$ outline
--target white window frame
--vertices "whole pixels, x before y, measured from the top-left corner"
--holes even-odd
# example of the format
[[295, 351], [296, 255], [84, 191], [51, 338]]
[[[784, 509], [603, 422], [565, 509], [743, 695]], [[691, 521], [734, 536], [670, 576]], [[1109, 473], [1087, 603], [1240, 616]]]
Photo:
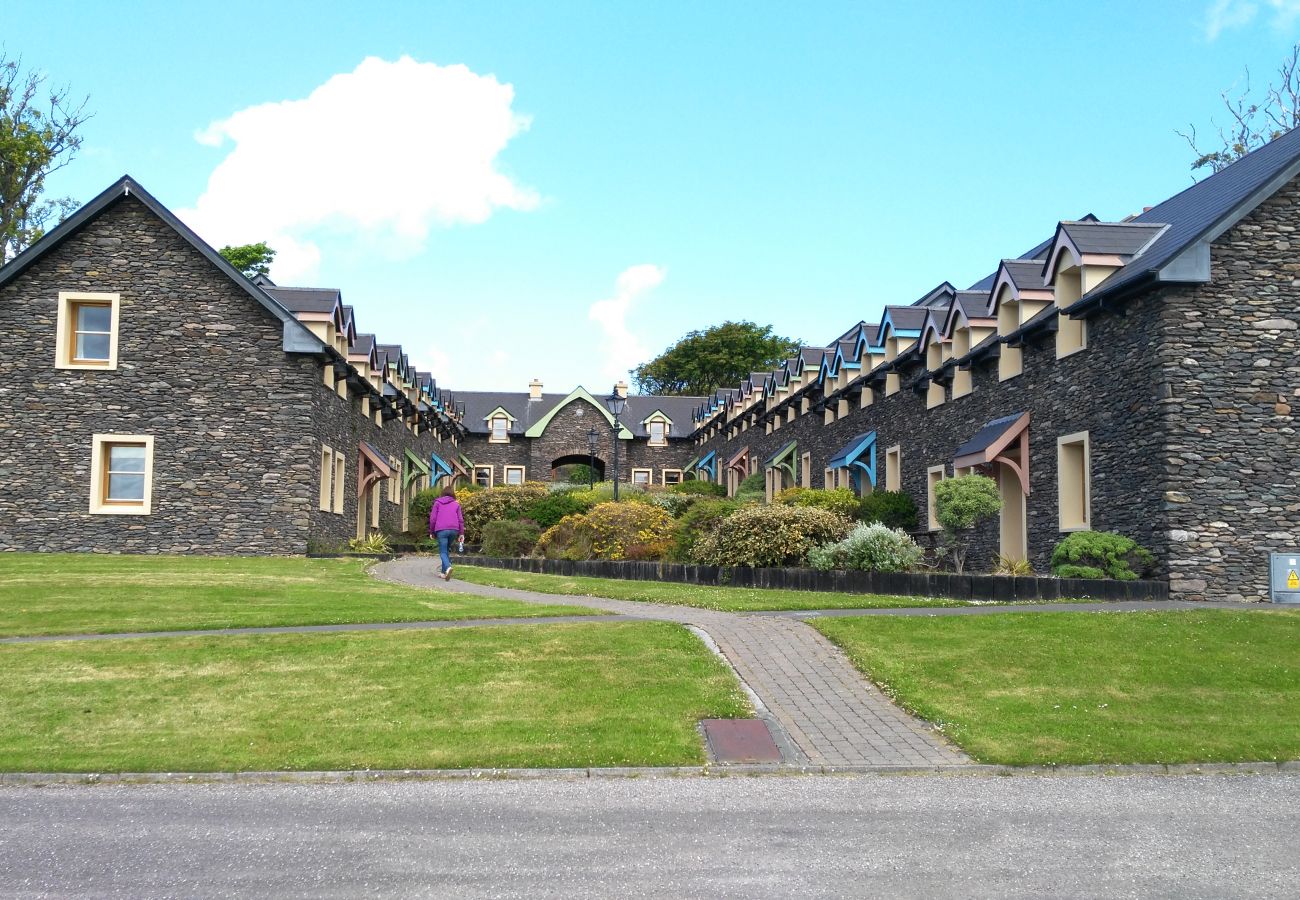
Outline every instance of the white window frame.
[[492, 487], [495, 483], [494, 477], [495, 469], [495, 465], [487, 465], [475, 464], [473, 474], [473, 484], [481, 486], [478, 480], [478, 476], [481, 470], [486, 470], [488, 477], [486, 487]]
[[886, 449], [885, 458], [885, 491], [901, 491], [901, 445], [894, 445]]
[[[665, 486], [682, 483], [683, 478], [683, 473], [681, 469], [661, 469], [661, 484]], [[676, 481], [669, 482], [667, 477], [671, 474], [676, 475]]]
[[[1091, 531], [1091, 457], [1089, 432], [1083, 431], [1059, 437], [1057, 443], [1058, 524], [1060, 532]], [[1078, 486], [1082, 495], [1082, 520], [1068, 520], [1065, 512], [1067, 495], [1074, 491], [1067, 491], [1067, 483], [1063, 476], [1066, 471], [1066, 447], [1082, 446], [1082, 461], [1081, 482]]]
[[[633, 468], [631, 471], [632, 483], [647, 486], [653, 484], [653, 473], [651, 468]], [[638, 475], [644, 475], [644, 481], [638, 481], [637, 479]]]
[[[661, 417], [654, 417], [646, 425], [648, 437], [648, 446], [662, 447], [668, 445], [668, 437], [670, 429], [669, 423]], [[654, 430], [655, 426], [659, 426], [662, 430], [661, 434], [657, 439], [654, 435]]]
[[[120, 327], [120, 293], [61, 291], [58, 295], [55, 342], [55, 368], [77, 370], [116, 370], [118, 362], [118, 342]], [[111, 319], [109, 335], [109, 355], [106, 361], [74, 361], [76, 324], [73, 320], [73, 307], [81, 304], [109, 306]]]
[[[508, 485], [525, 483], [526, 479], [526, 466], [518, 466], [504, 465], [503, 484]], [[516, 471], [519, 473], [519, 482], [511, 482], [511, 473]]]
[[320, 511], [331, 512], [333, 497], [333, 473], [334, 469], [333, 452], [329, 446], [322, 444], [320, 457], [321, 467], [318, 504]]
[[[489, 426], [489, 443], [506, 444], [510, 442], [509, 434], [510, 422], [509, 417], [502, 413], [500, 413], [490, 417], [488, 422]], [[496, 434], [495, 422], [499, 420], [505, 421], [505, 426], [502, 432], [503, 436], [498, 438]]]
[[[89, 513], [97, 515], [150, 515], [152, 511], [152, 488], [154, 457], [154, 438], [148, 435], [94, 434], [92, 438], [92, 450], [90, 475]], [[145, 452], [145, 460], [143, 486], [143, 497], [141, 502], [113, 502], [106, 499], [108, 455], [110, 446], [123, 445], [141, 445]]]

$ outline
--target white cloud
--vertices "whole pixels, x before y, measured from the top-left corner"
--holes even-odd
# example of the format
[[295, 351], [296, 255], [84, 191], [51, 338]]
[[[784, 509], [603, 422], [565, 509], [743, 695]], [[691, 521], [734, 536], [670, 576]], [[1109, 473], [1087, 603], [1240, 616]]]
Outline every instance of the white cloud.
[[440, 66], [403, 57], [393, 62], [368, 57], [352, 72], [335, 75], [304, 98], [248, 107], [196, 134], [197, 141], [214, 147], [232, 142], [231, 152], [219, 163], [194, 208], [179, 213], [204, 239], [217, 246], [267, 240], [278, 252], [272, 277], [293, 280], [312, 274], [321, 253], [313, 238], [326, 230], [370, 241], [397, 256], [420, 251], [432, 227], [484, 222], [497, 208], [528, 210], [538, 205], [538, 195], [498, 169], [496, 159], [512, 138], [528, 128], [530, 119], [513, 111], [514, 87], [460, 65]]
[[1271, 12], [1270, 26], [1274, 29], [1282, 32], [1291, 29], [1300, 17], [1300, 0], [1215, 0], [1207, 9], [1204, 17], [1205, 37], [1210, 41], [1217, 39], [1223, 31], [1249, 25], [1256, 19], [1262, 9]]
[[633, 306], [641, 296], [659, 285], [667, 274], [664, 268], [651, 264], [640, 264], [629, 267], [618, 276], [613, 297], [593, 303], [589, 310], [589, 317], [599, 325], [604, 334], [600, 347], [604, 357], [602, 373], [612, 383], [627, 376], [627, 370], [647, 358], [647, 351], [636, 334], [629, 328], [627, 320]]

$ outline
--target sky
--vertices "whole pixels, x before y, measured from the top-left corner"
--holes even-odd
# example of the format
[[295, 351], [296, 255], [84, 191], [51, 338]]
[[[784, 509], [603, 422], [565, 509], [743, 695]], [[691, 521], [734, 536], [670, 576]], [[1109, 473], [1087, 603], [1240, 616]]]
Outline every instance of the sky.
[[1192, 152], [1176, 131], [1224, 120], [1220, 91], [1266, 82], [1300, 36], [1300, 0], [1158, 0], [1074, 3], [676, 2], [373, 2], [368, 4], [151, 2], [102, 3], [44, 0], [31, 15], [3, 16], [2, 47], [90, 100], [82, 154], [47, 182], [48, 194], [88, 200], [128, 173], [215, 246], [266, 241], [279, 252], [271, 274], [278, 284], [336, 287], [357, 311], [358, 329], [401, 344], [416, 363], [452, 390], [524, 390], [533, 376], [559, 394], [581, 384], [598, 394], [692, 330], [743, 318], [818, 346], [890, 304], [908, 304], [945, 279], [962, 289], [1050, 235], [1057, 221], [1092, 214], [1109, 221], [1139, 212], [1190, 185]]

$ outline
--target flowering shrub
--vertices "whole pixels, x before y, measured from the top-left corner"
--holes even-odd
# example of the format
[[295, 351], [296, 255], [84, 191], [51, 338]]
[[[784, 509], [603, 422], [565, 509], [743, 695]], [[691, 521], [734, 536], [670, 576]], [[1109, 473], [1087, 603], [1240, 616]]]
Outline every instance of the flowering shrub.
[[850, 521], [843, 516], [822, 509], [774, 504], [766, 506], [746, 506], [719, 522], [715, 528], [698, 538], [691, 552], [695, 561], [707, 564], [730, 566], [773, 566], [802, 565], [813, 548], [845, 537], [851, 527]]
[[584, 559], [660, 559], [667, 550], [674, 522], [666, 511], [651, 503], [607, 503], [599, 503], [587, 513], [568, 516], [542, 534], [535, 551], [548, 558], [579, 560]]
[[855, 520], [859, 514], [861, 501], [852, 491], [844, 488], [820, 490], [795, 487], [782, 490], [774, 498], [776, 503], [825, 509]]
[[1057, 544], [1052, 555], [1052, 573], [1061, 578], [1111, 578], [1119, 580], [1135, 580], [1148, 574], [1154, 569], [1155, 561], [1151, 553], [1129, 538], [1115, 533], [1086, 531], [1073, 533]]
[[809, 554], [809, 564], [815, 569], [851, 569], [867, 571], [890, 572], [908, 571], [919, 563], [924, 553], [910, 536], [900, 530], [891, 529], [880, 523], [858, 523], [844, 540], [815, 548]]
[[668, 559], [675, 562], [690, 562], [692, 549], [701, 536], [710, 532], [724, 519], [739, 509], [741, 505], [733, 500], [702, 498], [689, 509], [675, 524], [671, 546], [667, 554]]
[[588, 495], [587, 491], [571, 491], [553, 492], [529, 505], [521, 515], [535, 522], [543, 529], [553, 526], [566, 516], [586, 512], [596, 503]]
[[648, 499], [666, 511], [675, 518], [679, 518], [698, 502], [705, 499], [702, 495], [694, 494], [684, 494], [672, 492], [657, 492], [646, 495]]
[[[598, 503], [607, 502], [613, 500], [613, 482], [597, 482], [594, 488], [567, 491], [567, 493], [587, 502], [590, 506], [594, 506]], [[620, 501], [627, 500], [648, 500], [643, 486], [620, 481], [619, 486]]]
[[530, 505], [550, 495], [545, 484], [537, 482], [526, 482], [520, 485], [503, 485], [473, 492], [457, 492], [457, 499], [461, 504], [465, 522], [466, 540], [472, 543], [480, 543], [483, 535], [482, 529], [486, 523], [497, 520], [518, 518], [524, 514]]
[[482, 550], [485, 555], [496, 557], [512, 557], [529, 555], [542, 532], [537, 523], [529, 519], [516, 520], [497, 520], [486, 523], [482, 529]]

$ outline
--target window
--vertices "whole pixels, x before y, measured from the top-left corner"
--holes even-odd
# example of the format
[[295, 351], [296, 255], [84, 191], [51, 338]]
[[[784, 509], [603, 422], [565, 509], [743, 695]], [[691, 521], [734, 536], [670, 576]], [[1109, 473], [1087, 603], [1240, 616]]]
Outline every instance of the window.
[[[381, 485], [379, 480], [372, 484], [370, 491], [370, 524], [372, 528], [379, 528], [379, 506]], [[386, 480], [391, 481], [391, 478]]]
[[662, 483], [666, 486], [679, 484], [682, 480], [682, 473], [680, 469], [663, 469], [661, 472]]
[[333, 494], [332, 487], [333, 463], [333, 455], [331, 449], [327, 446], [321, 446], [321, 464], [319, 494], [319, 510], [327, 512], [331, 511]]
[[519, 466], [504, 466], [505, 485], [516, 485], [523, 484], [525, 480], [525, 467]]
[[[1071, 256], [1067, 253], [1063, 253], [1059, 262], [1054, 282], [1055, 290], [1055, 302], [1062, 311], [1080, 299], [1083, 287], [1081, 268], [1073, 263]], [[1058, 316], [1058, 328], [1056, 336], [1056, 357], [1060, 359], [1086, 349], [1086, 321], [1081, 319], [1072, 319], [1062, 312]]]
[[107, 435], [97, 434], [92, 437], [92, 458], [89, 512], [95, 514], [149, 515], [151, 511], [153, 436], [129, 435]]
[[828, 490], [838, 487], [836, 471], [827, 467], [824, 471], [823, 487]]
[[503, 415], [496, 415], [491, 418], [490, 423], [490, 427], [491, 431], [489, 440], [492, 442], [503, 443], [507, 443], [509, 439], [508, 435], [509, 419]]
[[345, 496], [344, 491], [345, 487], [346, 461], [345, 454], [335, 451], [334, 456], [334, 463], [335, 467], [333, 489], [333, 513], [342, 514], [344, 510]]
[[652, 445], [661, 446], [666, 444], [667, 424], [663, 421], [659, 420], [649, 421], [649, 443]]
[[118, 324], [120, 295], [115, 293], [92, 293], [60, 292], [56, 328], [56, 368], [73, 369], [115, 369], [117, 365]]
[[901, 489], [901, 445], [896, 445], [886, 450], [886, 471], [885, 486], [887, 491], [897, 491]]
[[800, 473], [800, 483], [803, 488], [811, 488], [811, 456], [810, 452], [806, 452], [801, 456]]
[[474, 467], [474, 483], [482, 487], [489, 487], [493, 486], [494, 480], [494, 467], [490, 465], [480, 465]]
[[1058, 495], [1059, 525], [1061, 531], [1090, 530], [1090, 453], [1089, 436], [1087, 432], [1081, 432], [1058, 438]]
[[652, 470], [647, 468], [634, 468], [632, 471], [632, 483], [640, 485], [648, 485], [652, 483], [651, 478], [652, 474]]
[[941, 526], [937, 518], [937, 507], [935, 495], [936, 485], [945, 478], [945, 466], [941, 465], [927, 469], [927, 492], [928, 526], [930, 531], [940, 530]]
[[[999, 380], [1003, 381], [1020, 375], [1022, 371], [1022, 349], [1002, 343], [1000, 351], [998, 367]], [[1019, 327], [1019, 304], [1004, 292], [1002, 301], [998, 304], [998, 334], [1009, 335]]]

